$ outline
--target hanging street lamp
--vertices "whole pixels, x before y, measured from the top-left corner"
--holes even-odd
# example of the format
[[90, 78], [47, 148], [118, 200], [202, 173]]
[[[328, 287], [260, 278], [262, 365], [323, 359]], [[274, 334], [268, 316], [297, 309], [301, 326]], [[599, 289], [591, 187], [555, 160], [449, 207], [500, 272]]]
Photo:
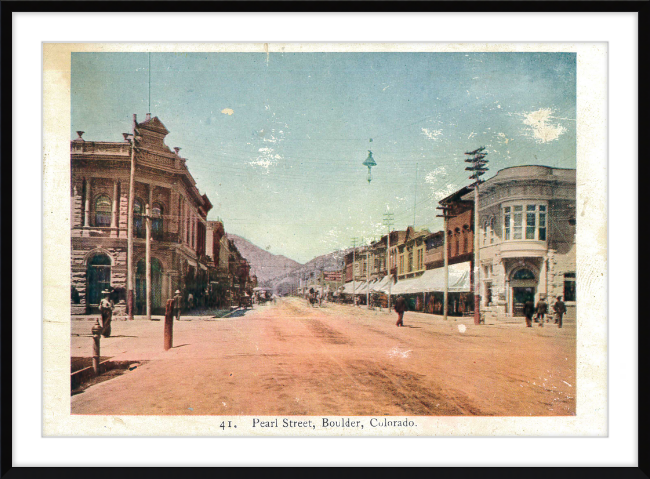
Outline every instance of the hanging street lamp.
[[368, 175], [367, 180], [370, 184], [372, 178], [371, 173], [371, 169], [372, 167], [377, 165], [372, 155], [372, 154], [371, 150], [368, 150], [369, 154], [365, 161], [364, 160], [363, 165], [368, 167]]

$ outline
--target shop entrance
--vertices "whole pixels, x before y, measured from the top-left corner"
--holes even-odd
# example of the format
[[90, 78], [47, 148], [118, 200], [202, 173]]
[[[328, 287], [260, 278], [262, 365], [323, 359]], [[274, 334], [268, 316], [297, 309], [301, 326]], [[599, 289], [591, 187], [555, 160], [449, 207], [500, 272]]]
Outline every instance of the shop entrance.
[[537, 279], [534, 273], [530, 269], [522, 268], [515, 271], [511, 278], [512, 294], [512, 310], [513, 316], [524, 316], [523, 312], [524, 304], [529, 300], [534, 302], [537, 284]]
[[104, 254], [97, 254], [89, 261], [87, 269], [87, 288], [86, 305], [88, 314], [96, 312], [100, 301], [102, 297], [102, 292], [106, 290], [110, 291], [111, 277], [111, 262], [109, 257]]
[[536, 290], [534, 287], [513, 287], [513, 316], [524, 316], [523, 311], [524, 305], [527, 301], [534, 301], [535, 294]]

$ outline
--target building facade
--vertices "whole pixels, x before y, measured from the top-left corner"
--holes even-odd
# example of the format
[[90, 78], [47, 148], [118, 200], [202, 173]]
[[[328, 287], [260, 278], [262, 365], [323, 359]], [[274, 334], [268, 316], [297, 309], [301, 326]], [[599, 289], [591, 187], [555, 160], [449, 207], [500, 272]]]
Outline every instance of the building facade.
[[[528, 299], [536, 302], [542, 297], [547, 298], [551, 305], [557, 296], [563, 296], [568, 310], [568, 316], [575, 315], [576, 293], [576, 246], [575, 242], [576, 206], [576, 169], [564, 169], [541, 166], [520, 166], [501, 170], [494, 176], [481, 185], [479, 203], [480, 288], [481, 308], [487, 316], [523, 316], [523, 305]], [[473, 193], [468, 192], [461, 197], [463, 201], [472, 201]]]
[[425, 255], [426, 245], [425, 238], [431, 234], [428, 230], [415, 231], [413, 227], [409, 226], [406, 231], [402, 242], [397, 244], [397, 276], [398, 280], [407, 279], [419, 276], [425, 271]]
[[[134, 114], [134, 130], [137, 141], [134, 153], [135, 169], [135, 195], [133, 201], [133, 232], [134, 314], [143, 314], [145, 306], [146, 277], [145, 256], [145, 216], [148, 208], [151, 218], [151, 277], [152, 311], [159, 312], [164, 308], [165, 302], [178, 289], [186, 296], [192, 293], [196, 299], [202, 295], [208, 282], [208, 263], [206, 253], [206, 237], [207, 215], [212, 206], [207, 196], [200, 193], [184, 159], [179, 154], [179, 147], [172, 151], [165, 145], [164, 138], [169, 132], [158, 118], [149, 116], [140, 124]], [[86, 314], [95, 312], [103, 290], [110, 290], [116, 303], [116, 314], [124, 314], [126, 309], [127, 265], [127, 227], [129, 204], [129, 187], [132, 147], [129, 135], [125, 133], [123, 141], [87, 141], [82, 138], [83, 132], [78, 132], [78, 138], [71, 142], [71, 306], [72, 314]]]

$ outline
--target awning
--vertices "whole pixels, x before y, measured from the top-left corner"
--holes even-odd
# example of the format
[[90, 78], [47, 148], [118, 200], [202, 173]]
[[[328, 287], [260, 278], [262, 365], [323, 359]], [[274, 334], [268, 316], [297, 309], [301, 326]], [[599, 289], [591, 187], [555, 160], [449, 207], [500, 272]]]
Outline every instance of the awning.
[[419, 292], [416, 286], [420, 278], [412, 278], [410, 279], [405, 279], [399, 280], [396, 284], [392, 286], [391, 294], [394, 295], [413, 293]]
[[[424, 274], [417, 278], [399, 281], [392, 289], [393, 294], [402, 294], [432, 292], [444, 292], [445, 283], [444, 268], [440, 267], [432, 270], [425, 271]], [[448, 292], [470, 292], [470, 262], [449, 265], [449, 275]]]
[[388, 294], [389, 290], [390, 278], [389, 276], [384, 276], [383, 278], [371, 286], [371, 291], [376, 292], [378, 292]]
[[354, 283], [352, 281], [347, 283], [346, 283], [342, 291], [343, 294], [353, 294], [353, 287]]

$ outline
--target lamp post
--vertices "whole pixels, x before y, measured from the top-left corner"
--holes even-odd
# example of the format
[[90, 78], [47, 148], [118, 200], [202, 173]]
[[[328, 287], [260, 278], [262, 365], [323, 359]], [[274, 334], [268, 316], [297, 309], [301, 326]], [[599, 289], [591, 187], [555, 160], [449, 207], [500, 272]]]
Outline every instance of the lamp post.
[[369, 155], [363, 163], [363, 165], [368, 167], [368, 175], [367, 179], [368, 183], [370, 183], [372, 178], [371, 173], [371, 168], [377, 165], [372, 155], [372, 151], [368, 150]]
[[[371, 168], [377, 165], [377, 164], [372, 155], [372, 151], [368, 149], [368, 156], [363, 163], [363, 165], [368, 167], [368, 173], [367, 180], [370, 185], [372, 179], [371, 172]], [[369, 276], [370, 266], [370, 253], [369, 249], [366, 249], [366, 267], [367, 291], [366, 298], [367, 304], [367, 308], [370, 309], [369, 290], [369, 282], [370, 274]], [[369, 140], [372, 141], [372, 139]]]

